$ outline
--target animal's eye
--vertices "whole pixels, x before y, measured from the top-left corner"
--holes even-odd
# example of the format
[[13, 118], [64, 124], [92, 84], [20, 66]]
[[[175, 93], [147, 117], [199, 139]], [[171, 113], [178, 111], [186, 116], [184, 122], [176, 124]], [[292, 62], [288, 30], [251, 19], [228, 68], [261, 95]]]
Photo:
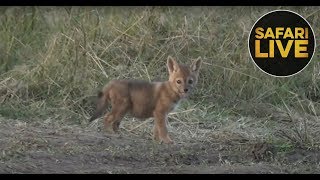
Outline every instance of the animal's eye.
[[181, 80], [177, 80], [177, 83], [180, 84], [181, 84]]
[[194, 83], [193, 82], [193, 80], [191, 79], [187, 82], [190, 84]]

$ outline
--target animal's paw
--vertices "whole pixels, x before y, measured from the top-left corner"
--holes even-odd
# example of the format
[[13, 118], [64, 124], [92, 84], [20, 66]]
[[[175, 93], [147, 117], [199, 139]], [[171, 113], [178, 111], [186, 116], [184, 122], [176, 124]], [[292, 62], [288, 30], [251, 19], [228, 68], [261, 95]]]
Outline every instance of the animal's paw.
[[113, 127], [109, 125], [107, 127], [105, 124], [105, 132], [108, 134], [115, 134], [116, 133], [113, 128]]
[[163, 143], [168, 144], [174, 144], [174, 141], [168, 136], [167, 136], [163, 138], [160, 138]]

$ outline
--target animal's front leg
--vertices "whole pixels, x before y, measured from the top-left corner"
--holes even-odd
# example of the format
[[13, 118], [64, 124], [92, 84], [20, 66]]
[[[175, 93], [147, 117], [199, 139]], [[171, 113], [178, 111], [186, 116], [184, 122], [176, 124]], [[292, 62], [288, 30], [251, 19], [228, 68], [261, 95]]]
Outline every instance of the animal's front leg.
[[166, 123], [167, 115], [164, 113], [158, 112], [154, 112], [155, 121], [154, 132], [154, 137], [156, 140], [158, 139], [163, 142], [169, 144], [173, 143], [173, 142], [170, 137], [169, 137], [167, 128]]

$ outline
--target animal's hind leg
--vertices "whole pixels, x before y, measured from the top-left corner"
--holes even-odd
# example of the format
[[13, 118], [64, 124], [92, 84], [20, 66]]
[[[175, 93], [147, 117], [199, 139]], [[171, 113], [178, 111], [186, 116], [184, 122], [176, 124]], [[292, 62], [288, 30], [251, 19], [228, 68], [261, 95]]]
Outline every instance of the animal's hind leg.
[[154, 124], [153, 131], [153, 138], [155, 141], [159, 141], [160, 139], [159, 134], [159, 130], [157, 126], [155, 125]]
[[115, 133], [119, 131], [119, 126], [122, 119], [126, 113], [128, 109], [128, 104], [126, 99], [124, 99], [124, 100], [116, 102], [112, 104], [112, 111], [106, 115], [104, 123], [106, 131], [111, 133]]
[[114, 120], [112, 124], [113, 131], [117, 133], [119, 130], [120, 123], [122, 119], [125, 115], [127, 110], [127, 106], [124, 105], [118, 109], [117, 110]]
[[105, 130], [109, 133], [114, 133], [112, 126], [112, 123], [114, 118], [114, 114], [113, 112], [109, 112], [104, 118], [104, 122]]

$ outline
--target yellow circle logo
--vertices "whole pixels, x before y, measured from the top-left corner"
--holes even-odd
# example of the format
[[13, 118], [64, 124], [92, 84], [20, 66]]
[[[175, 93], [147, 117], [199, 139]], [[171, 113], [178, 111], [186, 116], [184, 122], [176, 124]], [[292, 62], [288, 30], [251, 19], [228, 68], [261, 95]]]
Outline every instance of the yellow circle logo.
[[278, 77], [288, 77], [296, 74], [303, 70], [310, 62], [315, 50], [315, 38], [314, 33], [309, 23], [300, 15], [294, 12], [286, 10], [277, 10], [268, 13], [260, 18], [251, 29], [249, 39], [249, 48], [250, 54], [254, 62], [261, 70], [270, 75]]

